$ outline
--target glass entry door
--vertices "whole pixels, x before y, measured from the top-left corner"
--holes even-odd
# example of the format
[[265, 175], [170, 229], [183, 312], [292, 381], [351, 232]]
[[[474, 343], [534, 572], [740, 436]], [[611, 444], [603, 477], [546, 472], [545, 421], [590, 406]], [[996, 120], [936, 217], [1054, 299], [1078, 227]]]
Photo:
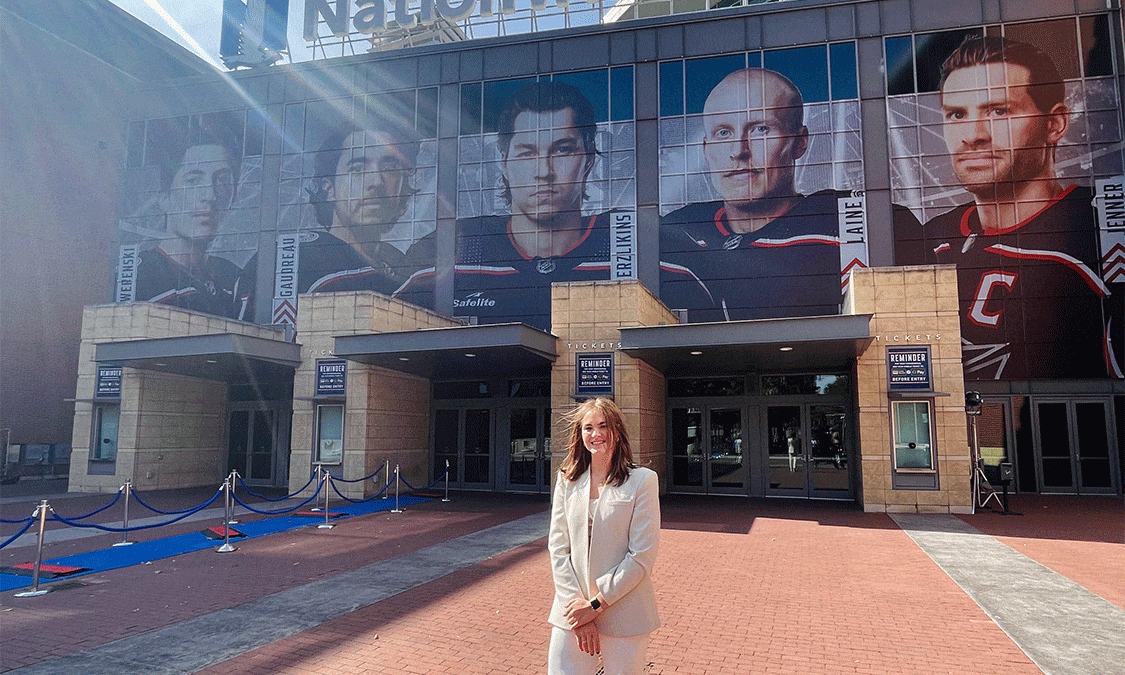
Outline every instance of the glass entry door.
[[512, 408], [508, 413], [508, 490], [513, 491], [543, 493], [549, 490], [550, 462], [551, 458], [549, 426], [550, 422], [550, 409], [539, 407]]
[[228, 421], [228, 462], [227, 471], [236, 470], [246, 483], [253, 485], [274, 486], [277, 439], [276, 412], [270, 409], [236, 409], [230, 411]]
[[849, 467], [847, 412], [843, 406], [827, 404], [796, 404], [792, 405], [771, 405], [766, 407], [766, 438], [768, 483], [767, 494], [832, 498], [850, 498], [852, 494]]
[[691, 492], [746, 494], [749, 482], [749, 472], [745, 439], [745, 414], [742, 408], [673, 407], [671, 413], [671, 449], [672, 485], [675, 490]]
[[1040, 492], [1091, 494], [1102, 493], [1113, 494], [1117, 492], [1117, 478], [1116, 455], [1110, 451], [1112, 447], [1109, 400], [1086, 401], [1072, 400], [1038, 400], [1035, 404], [1035, 438], [1039, 486]]
[[473, 408], [435, 409], [433, 434], [434, 462], [432, 476], [436, 479], [445, 475], [448, 465], [450, 486], [458, 488], [481, 489], [490, 487], [492, 482], [491, 464], [492, 412], [490, 408]]

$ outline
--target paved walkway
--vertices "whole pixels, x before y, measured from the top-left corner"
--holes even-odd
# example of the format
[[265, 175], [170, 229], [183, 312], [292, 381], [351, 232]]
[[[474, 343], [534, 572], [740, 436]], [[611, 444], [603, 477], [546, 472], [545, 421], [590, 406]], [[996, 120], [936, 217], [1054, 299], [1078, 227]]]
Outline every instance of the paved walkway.
[[[963, 517], [866, 514], [845, 505], [677, 497], [663, 499], [664, 527], [655, 578], [664, 625], [654, 634], [649, 653], [650, 673], [1121, 673], [1125, 650], [1117, 637], [1125, 631], [1125, 507], [1115, 499], [1019, 497], [1012, 504], [1022, 517], [985, 513]], [[206, 551], [47, 585], [55, 590], [36, 599], [0, 594], [0, 670], [15, 673], [455, 673], [544, 672], [551, 581], [545, 552], [546, 498], [461, 494], [452, 503], [430, 502], [397, 514], [380, 513], [346, 519], [330, 531], [310, 527], [242, 542], [230, 555]], [[110, 544], [113, 535], [48, 543], [47, 557]], [[4, 518], [20, 517], [29, 503], [4, 501]], [[0, 562], [8, 565], [32, 551], [0, 549]], [[92, 497], [65, 502], [75, 512], [98, 501]]]

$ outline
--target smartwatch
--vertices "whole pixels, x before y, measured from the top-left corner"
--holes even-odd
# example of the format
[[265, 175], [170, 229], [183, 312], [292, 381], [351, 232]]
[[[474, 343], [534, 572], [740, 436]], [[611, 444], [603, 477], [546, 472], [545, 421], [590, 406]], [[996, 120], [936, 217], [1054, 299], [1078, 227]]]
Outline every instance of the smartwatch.
[[597, 611], [601, 608], [602, 604], [596, 597], [590, 601], [590, 605], [593, 610]]

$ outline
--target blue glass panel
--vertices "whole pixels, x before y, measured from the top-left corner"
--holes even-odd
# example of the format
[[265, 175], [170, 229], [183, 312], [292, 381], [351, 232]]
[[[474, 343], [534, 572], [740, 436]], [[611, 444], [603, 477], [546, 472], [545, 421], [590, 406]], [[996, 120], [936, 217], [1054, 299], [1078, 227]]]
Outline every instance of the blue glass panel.
[[913, 60], [912, 38], [908, 36], [884, 38], [885, 56], [888, 95], [898, 95], [914, 93]]
[[856, 63], [855, 44], [851, 42], [830, 45], [831, 88], [831, 95], [833, 100], [855, 99], [859, 97], [856, 73]]
[[247, 125], [244, 152], [244, 156], [260, 155], [263, 154], [266, 121], [260, 109], [255, 108], [249, 111], [247, 117]]
[[685, 64], [685, 79], [687, 86], [685, 102], [686, 114], [698, 114], [703, 112], [705, 102], [712, 89], [730, 73], [745, 68], [746, 60], [745, 54], [737, 54], [688, 60]]
[[683, 62], [678, 61], [660, 63], [659, 68], [660, 90], [660, 116], [666, 116], [682, 115], [684, 107], [683, 88]]
[[482, 83], [470, 83], [461, 85], [461, 103], [460, 108], [461, 112], [460, 135], [475, 135], [481, 133], [482, 106]]
[[145, 124], [143, 121], [129, 122], [127, 137], [127, 166], [132, 167], [139, 167], [143, 165], [145, 130]]
[[756, 68], [760, 68], [762, 63], [762, 58], [760, 52], [752, 52], [747, 54], [747, 67]]
[[799, 90], [805, 103], [823, 102], [829, 100], [827, 51], [824, 45], [769, 51], [764, 53], [764, 67], [777, 72], [788, 78]]
[[416, 128], [421, 138], [437, 138], [437, 110], [438, 92], [436, 87], [419, 90], [417, 100], [417, 119]]
[[611, 70], [611, 118], [614, 121], [634, 119], [634, 89], [633, 70], [632, 66], [616, 67]]
[[587, 97], [593, 108], [596, 120], [600, 122], [609, 121], [609, 75], [607, 70], [599, 69], [599, 70], [558, 74], [554, 75], [553, 80], [571, 85], [577, 88]]
[[940, 91], [940, 72], [941, 66], [949, 55], [961, 44], [966, 37], [976, 37], [982, 35], [980, 28], [968, 30], [959, 30], [936, 33], [915, 35], [915, 60], [917, 89], [918, 93]]
[[1082, 38], [1082, 45], [1083, 73], [1088, 77], [1109, 76], [1113, 74], [1113, 61], [1112, 46], [1113, 40], [1107, 15], [1081, 17], [1079, 21]]
[[488, 133], [496, 131], [498, 119], [504, 108], [515, 93], [522, 87], [537, 80], [533, 77], [509, 80], [488, 82], [484, 83], [483, 98], [483, 132]]

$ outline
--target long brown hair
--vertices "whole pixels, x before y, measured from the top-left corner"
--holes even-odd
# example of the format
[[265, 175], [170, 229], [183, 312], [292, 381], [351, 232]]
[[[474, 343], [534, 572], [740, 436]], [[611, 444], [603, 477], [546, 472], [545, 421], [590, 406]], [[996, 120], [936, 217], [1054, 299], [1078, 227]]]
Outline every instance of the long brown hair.
[[601, 413], [613, 436], [614, 446], [612, 450], [610, 468], [606, 483], [619, 487], [626, 480], [631, 469], [637, 466], [633, 461], [631, 448], [621, 409], [611, 399], [599, 397], [584, 401], [563, 417], [563, 423], [570, 428], [567, 444], [567, 453], [560, 470], [567, 479], [573, 481], [589, 469], [592, 457], [582, 441], [582, 421], [587, 414], [596, 411]]

